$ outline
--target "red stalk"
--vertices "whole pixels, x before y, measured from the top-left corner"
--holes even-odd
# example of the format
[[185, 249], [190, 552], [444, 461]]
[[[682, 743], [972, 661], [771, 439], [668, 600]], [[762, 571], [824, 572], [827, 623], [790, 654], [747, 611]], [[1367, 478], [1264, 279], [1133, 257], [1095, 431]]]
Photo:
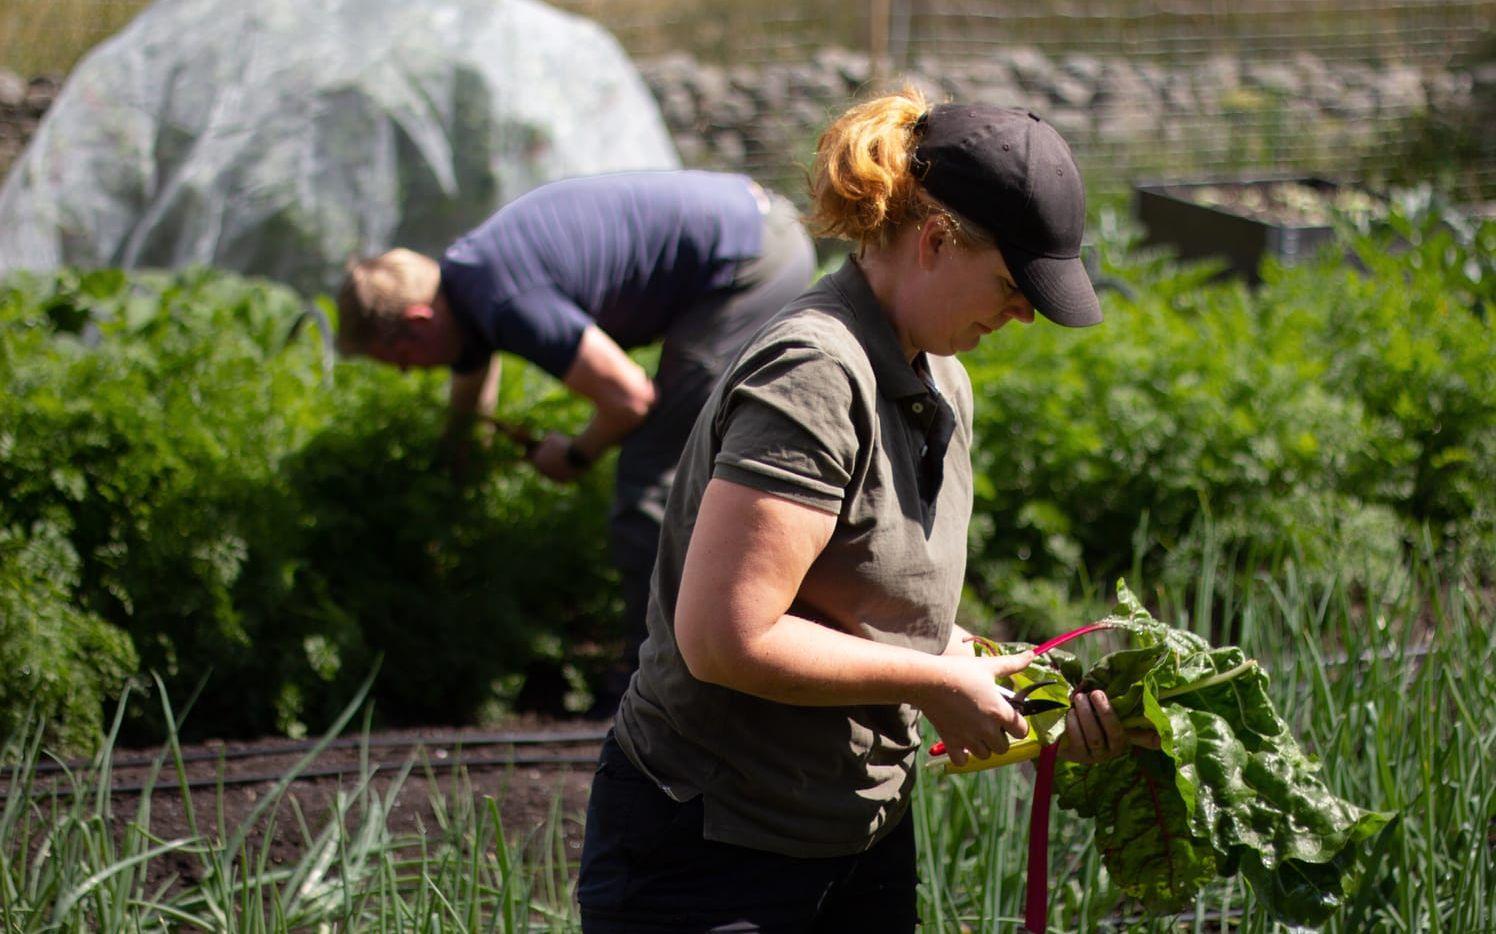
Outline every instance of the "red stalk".
[[[1043, 934], [1047, 927], [1048, 891], [1047, 875], [1050, 810], [1058, 748], [1057, 743], [1043, 747], [1036, 768], [1034, 795], [1031, 806], [1031, 813], [1025, 912], [1025, 928], [1033, 934]], [[1073, 639], [1097, 630], [1111, 628], [1106, 623], [1093, 623], [1048, 640], [1034, 650], [1036, 655], [1041, 655]]]
[[1076, 629], [1055, 637], [1039, 645], [1034, 651], [1036, 655], [1041, 655], [1076, 638], [1097, 630], [1112, 628], [1107, 622], [1097, 622]]
[[1028, 870], [1025, 906], [1025, 928], [1033, 934], [1043, 934], [1047, 927], [1048, 887], [1047, 880], [1050, 807], [1058, 748], [1057, 743], [1043, 747], [1037, 764], [1034, 797], [1032, 802], [1029, 835]]
[[[1031, 812], [1025, 911], [1025, 928], [1033, 934], [1043, 934], [1047, 927], [1048, 893], [1047, 875], [1050, 810], [1058, 748], [1057, 743], [1042, 748], [1037, 764], [1034, 795], [1031, 806]], [[1113, 628], [1109, 623], [1099, 622], [1084, 626], [1047, 640], [1034, 649], [1035, 655], [1042, 655], [1071, 640], [1098, 630]], [[938, 741], [930, 747], [930, 755], [943, 755], [947, 749], [943, 741]]]

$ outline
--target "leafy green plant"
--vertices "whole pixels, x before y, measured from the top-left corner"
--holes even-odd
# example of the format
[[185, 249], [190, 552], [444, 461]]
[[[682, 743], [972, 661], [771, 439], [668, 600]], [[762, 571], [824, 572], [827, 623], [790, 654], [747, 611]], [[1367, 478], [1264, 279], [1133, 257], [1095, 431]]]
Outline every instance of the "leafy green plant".
[[[575, 664], [578, 644], [608, 645], [615, 611], [601, 528], [606, 513], [607, 471], [599, 470], [578, 488], [559, 488], [535, 477], [502, 442], [477, 454], [472, 482], [455, 484], [440, 459], [441, 377], [357, 363], [326, 370], [315, 327], [288, 338], [303, 308], [297, 296], [279, 287], [203, 270], [168, 275], [103, 272], [14, 277], [0, 292], [0, 373], [10, 390], [0, 401], [0, 525], [25, 538], [35, 529], [52, 528], [76, 560], [76, 573], [53, 576], [52, 597], [129, 635], [142, 670], [158, 671], [172, 691], [186, 693], [209, 678], [194, 723], [218, 735], [277, 731], [296, 734], [328, 721], [377, 654], [398, 658], [373, 691], [389, 720], [475, 720], [511, 701], [527, 664], [539, 657]], [[562, 426], [576, 409], [517, 365], [505, 381], [510, 404], [524, 417]], [[141, 710], [125, 725], [128, 737], [159, 736], [163, 725]], [[102, 680], [93, 701], [119, 685]]]
[[[1496, 474], [1496, 341], [1486, 309], [1496, 303], [1496, 275], [1487, 272], [1496, 223], [1458, 229], [1432, 208], [1420, 215], [1393, 209], [1378, 229], [1367, 228], [1354, 243], [1362, 269], [1335, 252], [1294, 268], [1268, 267], [1260, 290], [1214, 279], [1214, 265], [1179, 268], [1166, 258], [1136, 250], [1132, 230], [1108, 212], [1097, 223], [1104, 272], [1128, 285], [1129, 294], [1107, 294], [1107, 323], [1080, 333], [1042, 325], [999, 335], [964, 357], [977, 395], [973, 460], [977, 476], [969, 575], [975, 624], [1007, 617], [1020, 632], [1060, 631], [1104, 608], [1099, 582], [1124, 574], [1153, 581], [1185, 602], [1176, 609], [1218, 615], [1238, 576], [1292, 558], [1305, 573], [1365, 580], [1400, 564], [1419, 527], [1428, 523], [1443, 544], [1475, 539], [1496, 545], [1496, 495], [1487, 479]], [[1219, 553], [1233, 568], [1200, 599], [1189, 593], [1197, 567]]]
[[[1400, 815], [1379, 834], [1354, 846], [1356, 868], [1341, 902], [1322, 923], [1326, 932], [1478, 930], [1488, 926], [1496, 868], [1487, 839], [1496, 805], [1496, 785], [1491, 782], [1492, 715], [1496, 683], [1484, 675], [1493, 658], [1496, 609], [1492, 591], [1463, 571], [1454, 574], [1425, 539], [1402, 567], [1354, 587], [1302, 574], [1291, 562], [1268, 567], [1253, 580], [1233, 586], [1227, 625], [1241, 635], [1240, 650], [1271, 675], [1262, 686], [1329, 795]], [[1027, 869], [1027, 816], [1035, 789], [1032, 769], [994, 768], [955, 779], [920, 781], [914, 801], [921, 873], [920, 910], [926, 924], [940, 930], [995, 930], [1022, 923]], [[1098, 839], [1106, 822], [1059, 808], [1050, 829], [1049, 930], [1156, 932], [1230, 930], [1260, 934], [1282, 930], [1271, 879], [1249, 880], [1245, 862], [1214, 873], [1177, 913], [1151, 914], [1122, 890], [1129, 870], [1114, 873]], [[1117, 650], [1125, 660], [1140, 648], [1127, 634], [1101, 631], [1079, 644], [1090, 659]], [[1192, 708], [1212, 710], [1228, 688], [1218, 684], [1182, 697]], [[1099, 803], [1141, 787], [1097, 778]], [[1197, 568], [1202, 581], [1228, 577], [1220, 566]], [[1198, 684], [1223, 672], [1212, 670], [1159, 693]], [[1323, 863], [1322, 887], [1343, 868]], [[1182, 797], [1171, 802], [1177, 818], [1186, 814]], [[1078, 681], [1083, 668], [1066, 666]]]
[[79, 609], [70, 592], [77, 579], [78, 561], [61, 525], [43, 520], [24, 532], [11, 528], [0, 528], [0, 672], [0, 734], [16, 735], [27, 731], [33, 722], [46, 725], [41, 736], [49, 750], [62, 754], [92, 750], [103, 732], [102, 716], [107, 701], [121, 692], [135, 672], [139, 660], [127, 635], [95, 614]]
[[[1473, 221], [1440, 206], [1429, 192], [1407, 192], [1380, 227], [1370, 227], [1351, 240], [1356, 258], [1370, 271], [1365, 276], [1346, 269], [1326, 269], [1320, 281], [1339, 298], [1334, 313], [1327, 315], [1310, 348], [1328, 361], [1324, 379], [1332, 390], [1360, 397], [1370, 445], [1350, 467], [1353, 488], [1416, 521], [1430, 523], [1442, 539], [1493, 529], [1491, 476], [1496, 476], [1496, 370], [1491, 364], [1496, 345], [1496, 220]], [[1305, 286], [1275, 269], [1268, 297], [1291, 302], [1282, 292], [1303, 295]]]
[[[1152, 916], [1184, 911], [1214, 876], [1246, 875], [1258, 899], [1278, 921], [1298, 925], [1323, 923], [1344, 903], [1367, 843], [1396, 816], [1366, 811], [1332, 794], [1319, 775], [1320, 765], [1307, 757], [1272, 704], [1265, 671], [1237, 646], [1213, 648], [1204, 638], [1157, 621], [1120, 580], [1117, 606], [1108, 617], [1035, 646], [978, 641], [978, 654], [1009, 654], [1033, 648], [1038, 657], [1028, 669], [1012, 677], [1015, 687], [1062, 705], [1073, 692], [1103, 691], [1126, 728], [1147, 728], [1162, 738], [1159, 752], [1135, 747], [1129, 754], [1098, 763], [1059, 763], [1056, 785], [1060, 805], [1094, 821], [1096, 845], [1113, 882]], [[931, 747], [929, 765], [947, 774], [980, 771], [1030, 759], [1062, 739], [1065, 707], [1029, 717], [1030, 733], [1003, 753], [956, 765], [945, 757], [942, 743]], [[1057, 648], [1067, 641], [1101, 631], [1122, 632], [1131, 646], [1106, 654], [1087, 669]], [[1054, 758], [1041, 759], [1034, 795], [1047, 802]]]
[[1235, 646], [1212, 648], [1204, 639], [1159, 623], [1120, 582], [1118, 609], [1103, 625], [1128, 630], [1134, 647], [1105, 655], [1073, 681], [1078, 690], [1104, 690], [1125, 722], [1147, 723], [1162, 736], [1162, 751], [1135, 749], [1131, 755], [1096, 764], [1061, 763], [1056, 779], [1060, 805], [1096, 821], [1096, 844], [1115, 883], [1150, 912], [1173, 913], [1190, 905], [1202, 885], [1217, 874], [1229, 876], [1239, 871], [1250, 881], [1256, 898], [1276, 919], [1289, 924], [1320, 924], [1345, 903], [1357, 863], [1373, 837], [1394, 815], [1366, 811], [1332, 794], [1272, 703], [1264, 670]]

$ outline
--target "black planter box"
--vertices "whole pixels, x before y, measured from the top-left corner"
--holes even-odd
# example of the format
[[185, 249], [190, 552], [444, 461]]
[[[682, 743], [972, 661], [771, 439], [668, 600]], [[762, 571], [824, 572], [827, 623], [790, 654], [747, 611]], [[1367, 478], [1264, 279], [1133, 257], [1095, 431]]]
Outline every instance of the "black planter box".
[[1239, 275], [1254, 285], [1260, 282], [1259, 267], [1263, 258], [1270, 256], [1287, 265], [1293, 265], [1336, 237], [1332, 226], [1277, 224], [1233, 212], [1228, 208], [1201, 204], [1192, 199], [1191, 193], [1205, 188], [1222, 189], [1263, 188], [1289, 182], [1330, 194], [1337, 190], [1337, 184], [1317, 178], [1260, 178], [1180, 183], [1137, 184], [1134, 188], [1136, 217], [1147, 227], [1144, 243], [1174, 247], [1181, 259], [1224, 258], [1228, 264], [1227, 275]]

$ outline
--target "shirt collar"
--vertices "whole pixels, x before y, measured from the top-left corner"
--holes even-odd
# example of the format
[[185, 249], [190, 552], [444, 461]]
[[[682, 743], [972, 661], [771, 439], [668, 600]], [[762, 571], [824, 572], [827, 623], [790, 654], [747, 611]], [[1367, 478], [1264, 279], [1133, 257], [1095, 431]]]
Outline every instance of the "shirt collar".
[[840, 268], [826, 277], [829, 284], [845, 299], [855, 318], [860, 338], [868, 354], [881, 393], [894, 400], [903, 400], [915, 396], [928, 396], [929, 388], [906, 359], [888, 313], [874, 294], [862, 270], [853, 257], [848, 257]]

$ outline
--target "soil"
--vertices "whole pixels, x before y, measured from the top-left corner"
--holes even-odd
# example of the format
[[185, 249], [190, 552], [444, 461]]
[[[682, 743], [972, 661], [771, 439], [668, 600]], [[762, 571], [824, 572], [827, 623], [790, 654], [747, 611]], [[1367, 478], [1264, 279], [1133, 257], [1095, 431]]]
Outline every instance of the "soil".
[[1337, 215], [1361, 219], [1380, 215], [1385, 209], [1367, 193], [1353, 188], [1331, 187], [1322, 188], [1298, 182], [1284, 181], [1201, 186], [1180, 189], [1178, 193], [1196, 203], [1269, 224], [1299, 227], [1329, 226]]
[[[433, 804], [434, 797], [455, 806], [463, 796], [479, 807], [488, 796], [497, 801], [506, 837], [512, 841], [529, 839], [550, 820], [558, 802], [567, 851], [574, 859], [580, 856], [583, 816], [605, 721], [526, 714], [487, 729], [428, 728], [369, 733], [368, 763], [375, 766], [370, 787], [383, 800], [408, 761], [414, 764], [389, 806], [388, 826], [393, 836], [435, 835], [440, 825]], [[190, 791], [199, 832], [219, 838], [219, 826], [232, 833], [253, 815], [280, 778], [308, 753], [304, 745], [282, 737], [247, 741], [214, 741], [181, 747], [187, 781], [206, 781]], [[246, 838], [247, 852], [258, 857], [270, 832], [268, 851], [270, 867], [295, 865], [306, 846], [295, 810], [299, 809], [313, 837], [325, 826], [337, 794], [352, 795], [359, 787], [365, 750], [347, 745], [325, 749], [304, 771], [333, 772], [294, 780], [279, 807], [266, 808]], [[115, 749], [110, 782], [118, 790], [111, 798], [111, 824], [120, 832], [138, 817], [142, 788], [150, 779], [151, 765], [161, 749]], [[149, 815], [149, 832], [160, 842], [193, 836], [179, 777], [169, 762], [155, 779]], [[175, 853], [150, 861], [147, 887], [189, 885], [200, 879], [204, 867], [199, 856]], [[499, 733], [554, 733], [552, 740], [513, 747], [479, 743]], [[512, 751], [523, 757], [573, 758], [581, 761], [564, 764], [485, 764], [482, 760], [504, 759]], [[66, 784], [58, 771], [38, 773], [37, 785]], [[349, 828], [361, 819], [355, 805]]]

